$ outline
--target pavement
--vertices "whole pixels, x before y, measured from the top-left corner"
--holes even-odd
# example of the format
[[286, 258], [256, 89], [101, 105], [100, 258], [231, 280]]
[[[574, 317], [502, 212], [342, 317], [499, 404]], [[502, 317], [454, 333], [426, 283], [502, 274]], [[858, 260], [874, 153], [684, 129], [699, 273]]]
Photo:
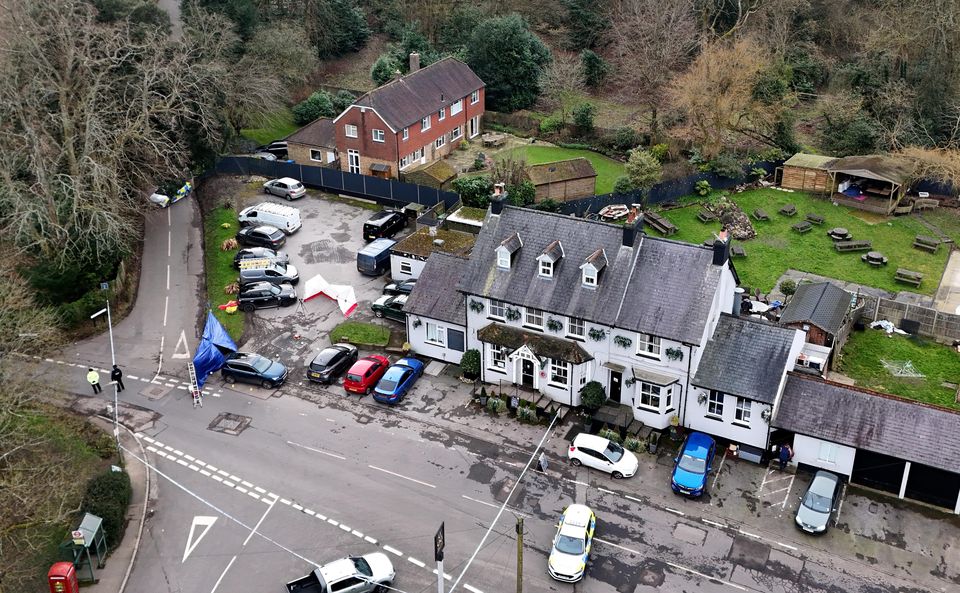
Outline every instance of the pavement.
[[960, 251], [956, 250], [952, 250], [948, 259], [944, 274], [941, 280], [935, 299], [935, 306], [938, 311], [954, 314], [960, 314]]

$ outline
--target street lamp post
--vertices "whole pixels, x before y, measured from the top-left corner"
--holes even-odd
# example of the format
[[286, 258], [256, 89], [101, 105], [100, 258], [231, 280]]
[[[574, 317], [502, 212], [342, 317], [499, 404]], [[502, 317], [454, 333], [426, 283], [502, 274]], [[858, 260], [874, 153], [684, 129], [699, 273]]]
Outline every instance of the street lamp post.
[[[116, 363], [113, 337], [112, 332], [112, 321], [109, 300], [107, 300], [105, 308], [91, 315], [90, 318], [94, 319], [104, 313], [107, 315], [109, 337], [111, 353], [111, 372]], [[118, 453], [120, 449], [118, 419], [118, 387], [116, 382], [112, 381], [114, 392], [114, 433]]]

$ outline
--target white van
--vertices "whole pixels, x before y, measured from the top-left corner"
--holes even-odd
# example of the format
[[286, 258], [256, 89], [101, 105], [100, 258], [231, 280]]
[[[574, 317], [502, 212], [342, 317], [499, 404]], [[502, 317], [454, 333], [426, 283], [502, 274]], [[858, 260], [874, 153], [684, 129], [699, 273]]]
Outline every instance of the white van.
[[299, 209], [279, 203], [265, 202], [260, 204], [243, 209], [238, 216], [238, 222], [243, 226], [267, 225], [276, 227], [288, 235], [292, 234], [301, 228], [302, 224]]

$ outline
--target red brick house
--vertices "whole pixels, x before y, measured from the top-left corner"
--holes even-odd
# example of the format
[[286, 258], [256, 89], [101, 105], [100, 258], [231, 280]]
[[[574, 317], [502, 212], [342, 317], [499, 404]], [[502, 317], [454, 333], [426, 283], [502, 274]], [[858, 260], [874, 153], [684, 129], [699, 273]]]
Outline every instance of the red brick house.
[[434, 162], [455, 149], [460, 140], [478, 137], [484, 108], [484, 84], [466, 64], [454, 58], [446, 58], [423, 68], [418, 68], [419, 56], [411, 54], [411, 73], [395, 79], [361, 96], [333, 121], [341, 171], [396, 178], [399, 173], [421, 164]]

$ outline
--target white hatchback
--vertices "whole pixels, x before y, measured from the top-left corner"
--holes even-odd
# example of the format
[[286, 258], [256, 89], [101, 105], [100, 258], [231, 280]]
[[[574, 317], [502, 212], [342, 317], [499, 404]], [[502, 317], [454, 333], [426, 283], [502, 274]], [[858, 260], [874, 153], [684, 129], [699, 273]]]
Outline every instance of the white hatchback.
[[585, 433], [576, 435], [568, 450], [568, 457], [574, 466], [583, 465], [609, 473], [614, 479], [629, 478], [636, 474], [639, 463], [637, 457], [631, 452], [614, 442], [602, 437]]

